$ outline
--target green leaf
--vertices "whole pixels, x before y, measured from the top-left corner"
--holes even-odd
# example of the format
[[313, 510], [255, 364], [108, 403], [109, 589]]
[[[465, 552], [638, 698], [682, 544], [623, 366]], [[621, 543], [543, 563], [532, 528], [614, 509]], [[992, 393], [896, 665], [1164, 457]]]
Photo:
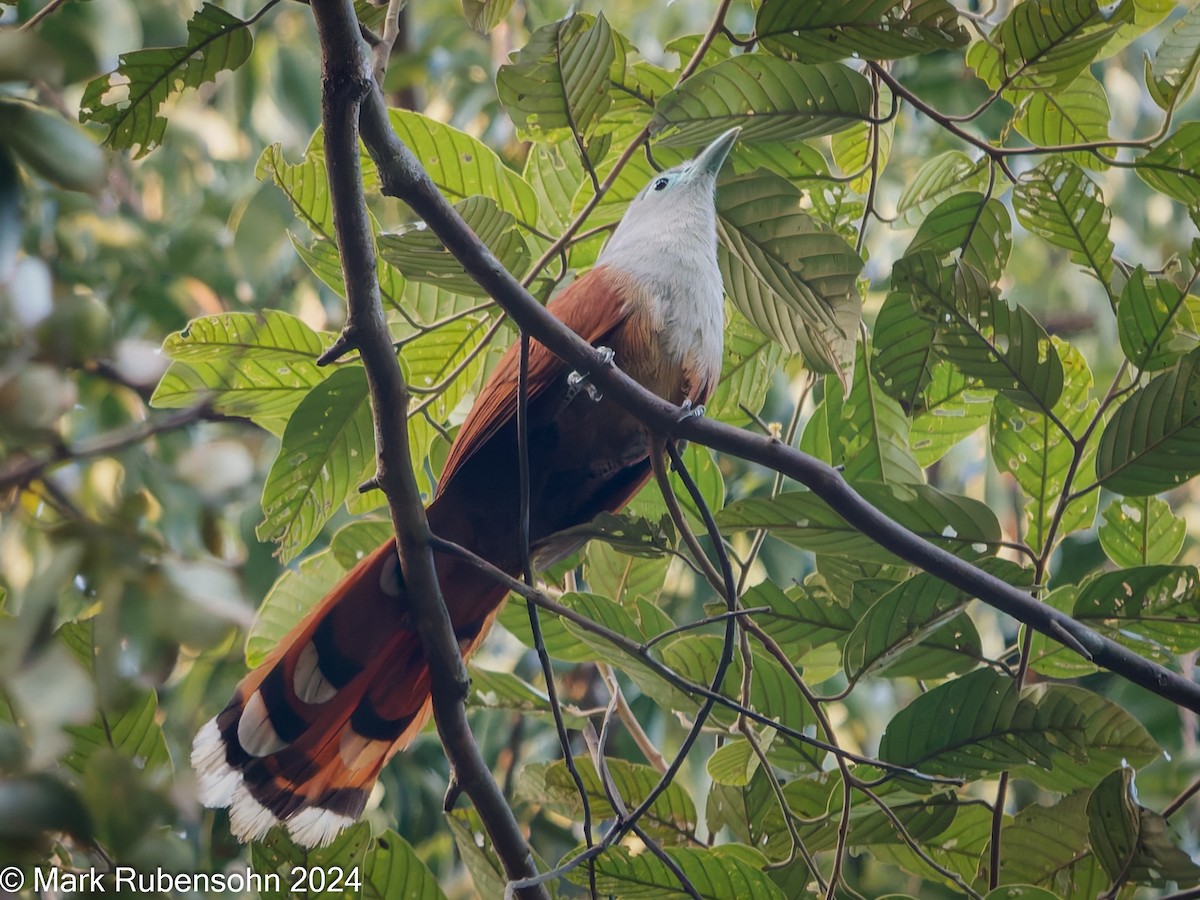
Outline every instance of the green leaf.
[[[749, 785], [761, 762], [760, 758], [747, 738], [737, 737], [718, 748], [709, 758], [706, 763], [706, 771], [715, 783], [739, 787]], [[767, 750], [775, 733], [767, 728], [760, 741], [760, 749]]]
[[896, 205], [900, 223], [909, 227], [919, 226], [929, 212], [952, 196], [964, 192], [978, 192], [987, 188], [989, 179], [986, 160], [973, 161], [962, 151], [947, 151], [928, 160], [907, 183]]
[[924, 475], [908, 449], [909, 422], [899, 404], [884, 392], [863, 359], [861, 349], [849, 395], [845, 396], [840, 382], [827, 382], [825, 397], [814, 411], [804, 432], [800, 448], [833, 464], [843, 466], [844, 477], [851, 481], [867, 481], [917, 483], [924, 481]]
[[1200, 122], [1188, 122], [1166, 140], [1151, 151], [1135, 161], [1136, 171], [1140, 178], [1154, 189], [1190, 207], [1200, 206]]
[[285, 563], [295, 558], [318, 534], [340, 504], [350, 497], [374, 467], [375, 442], [365, 375], [360, 366], [346, 366], [310, 391], [295, 409], [284, 432], [279, 454], [263, 487], [264, 521], [255, 529], [259, 539], [278, 543], [277, 556]]
[[[683, 873], [699, 896], [707, 900], [783, 899], [784, 895], [762, 869], [767, 860], [757, 850], [743, 845], [727, 844], [708, 848], [664, 848], [665, 852]], [[626, 847], [616, 844], [596, 858], [596, 887], [602, 893], [628, 898], [651, 898], [665, 900], [692, 896], [681, 888], [676, 874], [653, 853], [645, 851], [635, 855]], [[578, 866], [567, 873], [568, 881], [586, 887], [589, 877], [586, 866]], [[579, 851], [572, 851], [567, 858]]]
[[928, 385], [939, 359], [933, 351], [934, 323], [914, 314], [912, 299], [906, 292], [893, 291], [888, 294], [877, 315], [872, 340], [873, 363], [881, 386], [888, 395], [894, 398], [906, 409], [915, 407]]
[[[468, 296], [485, 297], [488, 293], [465, 272], [461, 264], [423, 222], [402, 231], [379, 235], [380, 253], [385, 260], [393, 265], [409, 279], [432, 283], [448, 291]], [[529, 251], [512, 215], [502, 211], [493, 200], [480, 196], [472, 196], [455, 204], [456, 209], [467, 224], [492, 252], [503, 266], [519, 278], [529, 263]]]
[[534, 143], [531, 147], [525, 163], [524, 177], [536, 194], [541, 218], [539, 224], [545, 232], [559, 235], [570, 225], [575, 196], [579, 193], [586, 176], [577, 152], [564, 152], [563, 146]]
[[1012, 679], [986, 667], [939, 685], [916, 699], [892, 718], [880, 742], [879, 757], [884, 760], [932, 774], [963, 777], [979, 777], [1027, 764], [1049, 768], [1063, 750], [1078, 753], [1085, 726], [1083, 713], [1056, 703], [1039, 703], [1033, 695], [1019, 693]]
[[512, 55], [512, 63], [500, 67], [496, 77], [496, 87], [501, 102], [519, 130], [527, 139], [542, 140], [566, 137], [573, 133], [583, 138], [589, 135], [611, 105], [610, 85], [614, 78], [613, 68], [617, 55], [612, 31], [602, 13], [594, 17], [574, 14], [542, 27], [533, 32], [525, 46]]
[[135, 158], [141, 158], [161, 144], [168, 120], [158, 112], [162, 104], [171, 96], [214, 80], [219, 72], [239, 68], [251, 54], [252, 39], [247, 23], [207, 1], [188, 23], [188, 42], [184, 46], [144, 49], [121, 54], [117, 70], [90, 80], [80, 102], [80, 121], [94, 121], [109, 128], [105, 143], [115, 148], [135, 150]]
[[854, 597], [843, 598], [830, 591], [819, 576], [811, 576], [804, 584], [790, 586], [786, 593], [773, 583], [765, 581], [747, 591], [743, 598], [743, 605], [748, 608], [767, 606], [771, 611], [756, 616], [756, 621], [775, 641], [788, 650], [791, 657], [796, 658], [819, 646], [829, 643], [840, 643], [852, 631], [867, 608], [867, 603]]
[[975, 269], [959, 264], [952, 267], [941, 267], [932, 254], [925, 252], [899, 259], [893, 269], [892, 290], [908, 294], [917, 313], [935, 324], [934, 349], [964, 374], [1008, 396], [1014, 402], [1032, 409], [1049, 409], [1058, 399], [1063, 389], [1063, 368], [1048, 336], [1032, 315], [1020, 307], [1011, 307], [989, 286]]
[[1051, 719], [1069, 720], [1082, 715], [1082, 734], [1076, 734], [1077, 746], [1067, 747], [1067, 757], [1060, 757], [1049, 769], [1029, 765], [1013, 771], [1014, 776], [1029, 780], [1047, 790], [1064, 793], [1083, 787], [1093, 787], [1114, 768], [1123, 765], [1141, 767], [1158, 758], [1163, 751], [1140, 722], [1111, 700], [1080, 687], [1058, 684], [1039, 684], [1026, 689], [1022, 697], [1036, 699], [1040, 714]]
[[[1085, 72], [1063, 89], [1053, 93], [1045, 91], [1034, 92], [1015, 121], [1016, 129], [1035, 145], [1042, 147], [1077, 145], [1109, 141], [1108, 126], [1111, 115], [1107, 96], [1102, 86], [1090, 73]], [[1114, 158], [1117, 150], [1111, 146], [1093, 151], [1083, 150], [1063, 153], [1061, 157], [1079, 166], [1096, 169], [1105, 167], [1105, 158]]]
[[888, 678], [913, 678], [925, 681], [939, 679], [973, 670], [985, 659], [982, 638], [972, 619], [965, 611], [954, 616], [934, 630], [919, 643], [903, 651], [881, 671], [882, 676]]
[[1052, 889], [1062, 897], [1100, 896], [1111, 885], [1087, 841], [1088, 827], [1086, 808], [1089, 791], [1080, 789], [1050, 807], [1033, 803], [1021, 810], [1001, 832], [1000, 881], [1005, 884], [1012, 882], [1027, 883]]
[[[991, 836], [992, 817], [989, 809], [978, 805], [960, 805], [952, 823], [938, 835], [922, 843], [921, 851], [942, 866], [957, 874], [969, 885], [977, 878], [981, 858]], [[870, 855], [880, 861], [893, 864], [914, 875], [946, 884], [955, 890], [958, 886], [934, 871], [906, 843], [890, 843], [871, 846]], [[1043, 900], [1034, 896], [1031, 900]]]
[[1167, 565], [1173, 563], [1182, 548], [1187, 532], [1185, 520], [1175, 515], [1167, 501], [1157, 497], [1125, 498], [1117, 497], [1105, 509], [1096, 534], [1107, 557], [1117, 566], [1128, 567], [1151, 565]]
[[987, 41], [977, 41], [968, 49], [966, 60], [993, 91], [1002, 89], [1007, 93], [1059, 89], [1069, 84], [1095, 59], [1123, 25], [1133, 19], [1132, 2], [1118, 3], [1115, 11], [1101, 8], [1096, 0], [1029, 0], [1015, 6], [1006, 18], [988, 37]]
[[[947, 623], [963, 609], [972, 598], [966, 593], [927, 573], [919, 573], [886, 593], [864, 614], [846, 640], [843, 651], [844, 665], [847, 677], [853, 683], [871, 673], [886, 670], [905, 651], [915, 646]], [[984, 560], [983, 569], [1011, 584], [1024, 586], [1030, 582], [1029, 573], [1004, 559]]]
[[[774, 536], [796, 546], [815, 552], [894, 564], [895, 557], [841, 518], [836, 512], [809, 491], [783, 492], [774, 498], [748, 498], [731, 504], [715, 516], [723, 533], [765, 528]], [[961, 555], [976, 556], [985, 554], [1001, 537], [1000, 526], [990, 508], [981, 502], [941, 492], [927, 485], [862, 483], [853, 486], [869, 503], [926, 539]]]
[[1133, 770], [1123, 767], [1109, 774], [1094, 790], [1088, 800], [1087, 808], [1089, 841], [1097, 859], [1114, 882], [1127, 878], [1138, 840], [1139, 822], [1138, 807], [1131, 794]]
[[[470, 665], [470, 690], [465, 701], [470, 708], [495, 709], [545, 717], [553, 717], [553, 712], [547, 695], [519, 677], [509, 672], [493, 671]], [[575, 708], [560, 701], [560, 712], [567, 728], [582, 729], [587, 727], [588, 719]]]
[[254, 668], [261, 664], [302, 616], [329, 592], [349, 569], [340, 563], [332, 551], [326, 550], [306, 558], [295, 567], [282, 572], [271, 587], [259, 608], [246, 638], [245, 655], [247, 668]]
[[[882, 122], [859, 122], [833, 134], [831, 138], [831, 151], [835, 162], [845, 175], [854, 176], [849, 183], [852, 190], [865, 195], [870, 189], [873, 179], [878, 178], [886, 166], [891, 151], [895, 127], [895, 117]], [[880, 84], [877, 99], [873, 102], [878, 118], [882, 118], [894, 103], [892, 93], [886, 85]]]
[[[337, 866], [344, 872], [360, 871], [371, 842], [371, 828], [367, 822], [359, 822], [337, 835], [328, 846], [312, 848], [299, 846], [291, 841], [285, 829], [278, 827], [271, 830], [263, 840], [252, 842], [250, 848], [251, 863], [255, 872], [266, 875], [275, 874], [277, 879], [264, 878], [263, 900], [288, 900], [297, 895], [288, 888], [296, 882], [298, 868], [305, 870], [324, 869]], [[271, 890], [272, 880], [279, 890]]]
[[[1021, 407], [1004, 395], [996, 397], [991, 423], [991, 448], [997, 469], [1012, 475], [1023, 492], [1029, 525], [1027, 541], [1039, 554], [1045, 547], [1065, 492], [1069, 493], [1081, 478], [1090, 483], [1094, 463], [1095, 441], [1079, 449], [1074, 442], [1075, 436], [1082, 435], [1098, 414], [1100, 402], [1091, 396], [1093, 379], [1084, 357], [1076, 348], [1056, 338], [1053, 345], [1062, 365], [1064, 388], [1050, 415]], [[1055, 537], [1059, 539], [1072, 530], [1089, 527], [1094, 517], [1097, 497], [1095, 492], [1090, 492], [1067, 506], [1069, 513], [1059, 519]]]
[[651, 126], [654, 133], [670, 132], [658, 142], [664, 146], [702, 146], [733, 126], [742, 126], [740, 142], [780, 141], [793, 142], [836, 132], [850, 124], [870, 118], [872, 91], [866, 77], [840, 64], [802, 65], [762, 54], [742, 54], [699, 71], [658, 101]]
[[151, 400], [153, 406], [173, 408], [189, 406], [207, 399], [219, 413], [246, 417], [275, 434], [281, 434], [288, 417], [309, 391], [328, 377], [330, 370], [317, 366], [315, 361], [323, 349], [322, 338], [299, 319], [282, 311], [267, 310], [257, 313], [229, 313], [193, 320], [184, 330], [166, 338], [163, 350], [175, 360], [159, 383]]
[[1018, 219], [1024, 226], [1053, 244], [1069, 251], [1071, 260], [1089, 268], [1107, 288], [1113, 277], [1113, 245], [1109, 237], [1110, 214], [1099, 188], [1076, 164], [1061, 158], [1052, 158], [1020, 180], [1014, 189], [1013, 200]]
[[[1032, 636], [1030, 659], [1032, 668], [1049, 678], [1077, 678], [1096, 672], [1098, 667], [1058, 641], [1036, 631]], [[1076, 585], [1066, 584], [1043, 596], [1042, 602], [1049, 607], [1069, 615], [1073, 612], [1079, 591]]]
[[[530, 802], [554, 809], [577, 820], [582, 817], [582, 804], [577, 787], [563, 760], [527, 764], [522, 769], [518, 787], [519, 795]], [[641, 822], [650, 833], [672, 842], [686, 842], [697, 821], [696, 809], [690, 797], [680, 784], [673, 782], [654, 799]], [[613, 786], [629, 811], [641, 804], [661, 779], [661, 774], [650, 766], [633, 764], [621, 759], [606, 757], [605, 762]], [[577, 756], [574, 761], [587, 793], [592, 815], [598, 819], [609, 819], [616, 815], [590, 756]]]
[[836, 373], [846, 380], [845, 372], [852, 364], [861, 306], [857, 280], [863, 261], [840, 234], [800, 210], [802, 194], [785, 178], [763, 171], [722, 181], [718, 189], [718, 261], [733, 305], [761, 331], [791, 351], [803, 353], [807, 362], [818, 371]]
[[469, 25], [475, 30], [483, 34], [489, 33], [504, 21], [514, 4], [514, 0], [462, 0], [463, 13]]
[[1200, 338], [1186, 295], [1167, 279], [1150, 276], [1142, 266], [1138, 266], [1126, 282], [1117, 309], [1118, 335], [1126, 357], [1138, 370], [1157, 371], [1173, 365], [1200, 343]]
[[1194, 451], [1200, 436], [1200, 350], [1194, 350], [1170, 369], [1158, 375], [1123, 401], [1103, 431], [1097, 453], [1097, 475], [1101, 484], [1112, 491], [1132, 496], [1144, 496], [1175, 488], [1200, 472], [1200, 456]]
[[407, 841], [393, 830], [389, 829], [381, 835], [374, 838], [367, 852], [362, 869], [362, 899], [367, 900], [392, 900], [397, 897], [406, 900], [445, 900], [445, 895], [439, 885], [436, 877]]
[[1131, 637], [1158, 644], [1177, 654], [1200, 648], [1200, 577], [1194, 566], [1159, 566], [1135, 567], [1096, 575], [1083, 584], [1073, 612], [1074, 617], [1118, 640], [1126, 640]]
[[945, 360], [940, 360], [933, 365], [928, 383], [924, 388], [918, 414], [913, 418], [910, 429], [910, 446], [919, 464], [927, 467], [940, 459], [956, 444], [989, 422], [995, 394], [980, 387]]
[[721, 374], [716, 390], [707, 405], [707, 416], [739, 427], [745, 427], [753, 421], [747, 410], [756, 414], [762, 409], [769, 389], [784, 357], [784, 351], [781, 346], [749, 323], [745, 317], [735, 311], [729, 311], [724, 337], [724, 356]]
[[759, 8], [754, 35], [772, 52], [808, 62], [830, 61], [850, 57], [874, 60], [896, 59], [966, 45], [968, 37], [953, 6], [945, 0], [918, 0], [911, 2], [896, 0], [872, 0], [857, 4], [796, 3], [785, 0], [768, 0]]
[[150, 689], [141, 694], [125, 711], [116, 716], [109, 709], [104, 720], [85, 726], [66, 726], [65, 730], [73, 737], [73, 745], [70, 753], [63, 761], [78, 773], [82, 773], [89, 759], [96, 750], [102, 747], [111, 747], [134, 762], [139, 769], [149, 772], [162, 768], [171, 769], [171, 759], [161, 726], [158, 721], [159, 708], [156, 690]]
[[475, 890], [480, 897], [503, 897], [508, 879], [487, 832], [475, 811], [459, 808], [449, 812], [446, 821], [453, 835], [456, 848], [471, 877]]
[[[1174, 885], [1191, 887], [1200, 882], [1200, 869], [1172, 836], [1167, 820], [1157, 813], [1137, 805], [1137, 842], [1127, 871], [1129, 880], [1134, 883], [1164, 888]], [[1105, 823], [1102, 818], [1096, 825], [1102, 829]], [[1093, 836], [1093, 845], [1097, 844], [1097, 838]]]
[[621, 553], [606, 543], [596, 541], [587, 546], [585, 576], [592, 590], [627, 606], [641, 599], [655, 601], [662, 590], [670, 563], [669, 557], [638, 557]]
[[[503, 163], [499, 156], [485, 144], [464, 132], [426, 116], [406, 110], [389, 109], [389, 120], [399, 139], [411, 149], [440, 190], [454, 201], [480, 194], [494, 201], [501, 210], [510, 214], [525, 228], [536, 228], [539, 217], [539, 203], [531, 186]], [[364, 170], [364, 177], [372, 175], [373, 168]]]
[[1146, 86], [1151, 96], [1162, 109], [1167, 110], [1175, 107], [1189, 96], [1194, 86], [1200, 63], [1200, 8], [1193, 7], [1185, 12], [1168, 33], [1156, 52], [1152, 65], [1147, 61]]
[[975, 191], [952, 194], [927, 214], [905, 252], [908, 256], [923, 250], [934, 253], [944, 260], [955, 255], [988, 277], [990, 284], [998, 281], [1007, 266], [1012, 247], [1012, 223], [1007, 210], [1001, 202]]
[[334, 238], [332, 204], [328, 187], [328, 177], [319, 133], [311, 139], [300, 162], [289, 163], [280, 144], [273, 144], [264, 149], [256, 166], [255, 175], [261, 182], [275, 184], [289, 200], [298, 216], [315, 236], [332, 242]]

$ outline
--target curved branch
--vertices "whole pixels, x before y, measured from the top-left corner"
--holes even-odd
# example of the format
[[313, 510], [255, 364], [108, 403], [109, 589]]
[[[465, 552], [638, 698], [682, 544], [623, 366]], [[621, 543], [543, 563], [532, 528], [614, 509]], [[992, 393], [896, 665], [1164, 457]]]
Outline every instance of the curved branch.
[[441, 195], [416, 158], [391, 130], [382, 100], [373, 94], [362, 106], [362, 127], [365, 144], [379, 171], [385, 193], [403, 200], [422, 218], [467, 271], [523, 329], [578, 371], [587, 372], [599, 388], [661, 435], [686, 439], [764, 466], [801, 483], [836, 510], [853, 527], [899, 557], [1061, 643], [1065, 633], [1099, 665], [1179, 705], [1200, 712], [1200, 685], [1144, 658], [1012, 586], [920, 538], [870, 505], [830, 466], [779, 441], [707, 419], [683, 415], [683, 411], [645, 389], [615, 367], [605, 366], [598, 351], [545, 310], [495, 258]]

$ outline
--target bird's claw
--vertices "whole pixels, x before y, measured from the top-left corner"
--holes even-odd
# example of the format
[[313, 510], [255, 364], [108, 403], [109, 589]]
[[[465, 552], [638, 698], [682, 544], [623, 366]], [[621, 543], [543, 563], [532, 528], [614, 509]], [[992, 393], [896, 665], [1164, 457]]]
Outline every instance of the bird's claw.
[[[569, 374], [567, 380], [568, 390], [565, 403], [569, 403], [581, 391], [585, 391], [590, 399], [595, 402], [601, 400], [603, 395], [599, 388], [591, 382], [589, 374], [575, 370]], [[613, 365], [615, 353], [610, 347], [600, 346], [595, 349], [600, 353], [602, 365], [609, 366]]]
[[693, 406], [691, 399], [685, 399], [681, 406], [682, 412], [678, 421], [683, 422], [690, 418], [696, 418], [703, 417], [707, 409], [704, 404]]

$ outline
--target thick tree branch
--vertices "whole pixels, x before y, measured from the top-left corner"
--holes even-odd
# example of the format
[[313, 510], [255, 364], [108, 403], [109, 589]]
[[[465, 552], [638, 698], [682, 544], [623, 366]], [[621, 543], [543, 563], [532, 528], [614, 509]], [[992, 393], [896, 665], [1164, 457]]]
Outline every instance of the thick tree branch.
[[[367, 98], [371, 105], [382, 105], [350, 0], [314, 0], [312, 7], [320, 44], [323, 70], [322, 119], [335, 231], [346, 284], [349, 319], [336, 347], [358, 349], [369, 383], [378, 454], [377, 482], [387, 496], [396, 534], [408, 603], [428, 661], [435, 720], [457, 784], [473, 801], [510, 880], [528, 879], [538, 875], [530, 849], [511, 810], [477, 748], [466, 718], [465, 699], [469, 683], [459, 646], [439, 588], [430, 547], [431, 536], [410, 460], [406, 421], [409, 396], [384, 318], [376, 275], [374, 243], [363, 191], [358, 148], [359, 105]], [[547, 899], [545, 888], [533, 887], [521, 896]]]
[[871, 506], [832, 467], [781, 442], [711, 420], [683, 415], [681, 410], [643, 388], [615, 367], [605, 366], [598, 352], [543, 308], [473, 234], [450, 204], [442, 197], [418, 161], [393, 133], [381, 98], [374, 93], [363, 103], [361, 123], [364, 141], [379, 170], [385, 193], [403, 200], [420, 216], [475, 280], [501, 305], [518, 325], [577, 370], [585, 372], [608, 395], [660, 434], [685, 439], [758, 463], [803, 484], [833, 508], [852, 526], [902, 559], [938, 577], [1072, 649], [1082, 650], [1093, 662], [1177, 704], [1200, 712], [1200, 685], [1142, 657], [1010, 585], [926, 541]]

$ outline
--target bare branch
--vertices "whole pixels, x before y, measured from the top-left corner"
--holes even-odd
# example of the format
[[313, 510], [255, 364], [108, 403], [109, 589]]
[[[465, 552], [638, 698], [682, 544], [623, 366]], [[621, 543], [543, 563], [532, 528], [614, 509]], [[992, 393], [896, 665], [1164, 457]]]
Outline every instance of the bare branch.
[[[362, 187], [358, 126], [361, 104], [382, 109], [382, 98], [372, 78], [370, 65], [350, 0], [316, 0], [312, 4], [322, 55], [322, 120], [334, 225], [346, 286], [349, 318], [337, 345], [359, 350], [369, 383], [378, 454], [376, 481], [388, 498], [411, 613], [429, 665], [434, 714], [439, 734], [452, 766], [454, 783], [472, 799], [509, 878], [524, 879], [537, 875], [531, 851], [510, 808], [477, 748], [464, 711], [469, 680], [436, 576], [430, 544], [431, 537], [409, 456], [406, 420], [409, 397], [386, 324], [378, 286], [373, 236]], [[535, 885], [521, 892], [527, 898], [549, 898], [544, 886]]]

